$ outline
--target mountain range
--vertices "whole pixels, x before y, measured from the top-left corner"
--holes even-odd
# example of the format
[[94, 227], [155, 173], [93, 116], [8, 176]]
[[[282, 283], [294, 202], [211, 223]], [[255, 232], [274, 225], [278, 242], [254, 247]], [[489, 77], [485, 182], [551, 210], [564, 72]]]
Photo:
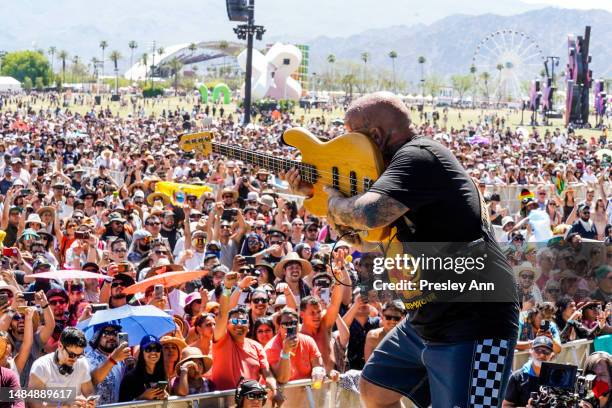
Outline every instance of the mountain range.
[[[469, 71], [476, 46], [490, 34], [507, 28], [526, 34], [539, 45], [542, 56], [552, 55], [561, 57], [560, 70], [564, 68], [567, 58], [567, 33], [584, 33], [584, 25], [592, 25], [591, 53], [594, 76], [612, 76], [612, 13], [601, 10], [577, 10], [547, 7], [518, 0], [495, 2], [488, 0], [378, 0], [375, 4], [370, 0], [310, 0], [306, 1], [256, 0], [256, 23], [264, 25], [267, 31], [258, 47], [276, 41], [310, 44], [310, 72], [322, 72], [330, 67], [326, 61], [328, 54], [334, 54], [338, 62], [345, 60], [359, 61], [361, 53], [369, 52], [368, 66], [392, 68], [388, 52], [397, 51], [396, 67], [398, 77], [413, 81], [421, 77], [417, 60], [420, 55], [426, 57], [425, 71], [446, 76], [452, 73]], [[8, 51], [27, 48], [48, 49], [51, 45], [68, 51], [70, 60], [76, 54], [86, 63], [93, 57], [101, 58], [99, 42], [105, 39], [109, 45], [106, 51], [107, 74], [110, 70], [109, 52], [118, 49], [123, 55], [119, 68], [128, 69], [130, 60], [129, 40], [136, 40], [139, 46], [134, 55], [134, 61], [144, 52], [150, 52], [153, 40], [159, 46], [214, 40], [234, 40], [233, 27], [237, 24], [228, 21], [224, 0], [175, 0], [171, 2], [156, 0], [111, 0], [88, 2], [80, 0], [2, 0], [0, 7], [0, 49]]]

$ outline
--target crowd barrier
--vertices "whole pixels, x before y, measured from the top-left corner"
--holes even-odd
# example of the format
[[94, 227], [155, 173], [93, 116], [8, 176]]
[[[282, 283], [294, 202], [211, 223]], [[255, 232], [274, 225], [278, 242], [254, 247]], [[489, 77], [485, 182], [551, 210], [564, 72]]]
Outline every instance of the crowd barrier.
[[[577, 365], [578, 367], [583, 368], [586, 359], [592, 351], [593, 341], [591, 340], [582, 339], [562, 344], [562, 351], [556, 356], [552, 362]], [[513, 371], [517, 370], [523, 366], [529, 359], [529, 351], [521, 351], [519, 352], [515, 352], [513, 364]]]
[[[522, 189], [527, 189], [535, 195], [537, 186], [538, 185], [486, 185], [486, 192], [490, 194], [495, 193], [499, 194], [501, 200], [500, 202], [501, 206], [508, 209], [510, 213], [517, 213], [520, 209], [520, 202], [519, 197]], [[574, 196], [577, 202], [584, 200], [586, 196], [587, 185], [582, 183], [573, 183], [569, 185], [575, 190]], [[606, 191], [610, 191], [610, 183], [606, 183]]]
[[[283, 406], [289, 408], [299, 407], [318, 408], [352, 408], [361, 406], [359, 395], [356, 391], [343, 388], [336, 382], [326, 381], [320, 389], [313, 389], [311, 379], [292, 381], [285, 385], [283, 394], [287, 398]], [[234, 400], [235, 390], [226, 390], [195, 394], [183, 397], [171, 396], [167, 400], [143, 401], [135, 401], [105, 405], [102, 407], [109, 408], [227, 408], [235, 406]], [[587, 356], [592, 352], [593, 341], [583, 339], [563, 344], [562, 350], [553, 361], [557, 363], [573, 364], [583, 369]], [[514, 352], [513, 371], [517, 370], [523, 366], [529, 358], [529, 351]], [[404, 407], [409, 408], [414, 406], [404, 397], [402, 401]], [[354, 376], [358, 376], [359, 372], [352, 372]]]

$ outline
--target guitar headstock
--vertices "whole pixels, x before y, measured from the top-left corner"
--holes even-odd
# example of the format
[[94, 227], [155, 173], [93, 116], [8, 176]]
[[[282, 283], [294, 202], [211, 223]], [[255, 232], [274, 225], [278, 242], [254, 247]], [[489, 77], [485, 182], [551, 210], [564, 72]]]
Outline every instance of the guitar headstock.
[[186, 152], [197, 151], [205, 155], [208, 155], [212, 153], [212, 146], [213, 134], [209, 130], [204, 132], [179, 135], [179, 146], [182, 150]]

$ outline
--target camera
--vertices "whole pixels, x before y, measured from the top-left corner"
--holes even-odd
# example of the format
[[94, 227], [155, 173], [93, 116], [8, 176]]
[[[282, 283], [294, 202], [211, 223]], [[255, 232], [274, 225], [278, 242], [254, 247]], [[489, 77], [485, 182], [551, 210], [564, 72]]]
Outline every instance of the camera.
[[595, 408], [599, 408], [598, 400], [593, 393], [593, 383], [596, 377], [594, 374], [582, 375], [582, 370], [580, 370], [574, 365], [543, 362], [540, 371], [540, 387], [539, 392], [531, 394], [532, 406], [538, 408], [542, 407], [553, 408], [578, 408], [581, 401], [585, 401], [591, 404]]

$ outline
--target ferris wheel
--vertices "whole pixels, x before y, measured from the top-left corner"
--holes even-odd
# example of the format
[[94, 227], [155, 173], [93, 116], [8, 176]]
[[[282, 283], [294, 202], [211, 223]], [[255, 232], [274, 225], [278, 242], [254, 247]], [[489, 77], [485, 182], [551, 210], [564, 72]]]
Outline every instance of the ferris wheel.
[[491, 95], [510, 100], [519, 99], [527, 95], [529, 90], [525, 83], [537, 78], [544, 67], [544, 58], [541, 48], [531, 36], [523, 32], [510, 29], [505, 29], [492, 32], [479, 42], [472, 57], [472, 65], [476, 70], [476, 75], [487, 72], [490, 78], [488, 82], [494, 90]]

